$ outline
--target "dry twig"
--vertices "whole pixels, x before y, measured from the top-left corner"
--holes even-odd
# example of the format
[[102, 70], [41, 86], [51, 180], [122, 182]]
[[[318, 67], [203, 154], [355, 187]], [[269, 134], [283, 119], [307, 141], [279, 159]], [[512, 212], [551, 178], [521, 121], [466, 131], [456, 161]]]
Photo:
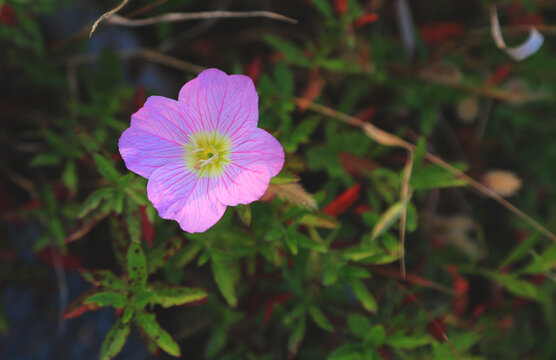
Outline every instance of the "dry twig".
[[146, 26], [158, 23], [173, 22], [188, 21], [204, 19], [227, 18], [239, 18], [262, 17], [296, 24], [299, 21], [270, 11], [248, 11], [244, 12], [224, 11], [205, 11], [207, 12], [185, 13], [170, 13], [143, 19], [130, 19], [116, 14], [106, 21], [110, 24], [131, 27], [135, 27]]
[[98, 19], [95, 22], [92, 26], [89, 34], [89, 38], [90, 38], [97, 27], [103, 20], [108, 18], [124, 7], [129, 1], [130, 0], [123, 0], [117, 7], [105, 13]]

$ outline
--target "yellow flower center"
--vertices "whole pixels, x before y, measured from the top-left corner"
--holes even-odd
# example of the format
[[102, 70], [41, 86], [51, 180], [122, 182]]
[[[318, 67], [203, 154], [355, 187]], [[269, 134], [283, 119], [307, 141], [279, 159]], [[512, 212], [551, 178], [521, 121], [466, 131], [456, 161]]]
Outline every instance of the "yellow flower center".
[[198, 177], [212, 177], [221, 175], [224, 171], [226, 167], [230, 162], [229, 158], [231, 150], [231, 142], [228, 136], [214, 132], [201, 132], [191, 135], [189, 141], [184, 147], [186, 151], [185, 156], [186, 165], [189, 170], [197, 174]]

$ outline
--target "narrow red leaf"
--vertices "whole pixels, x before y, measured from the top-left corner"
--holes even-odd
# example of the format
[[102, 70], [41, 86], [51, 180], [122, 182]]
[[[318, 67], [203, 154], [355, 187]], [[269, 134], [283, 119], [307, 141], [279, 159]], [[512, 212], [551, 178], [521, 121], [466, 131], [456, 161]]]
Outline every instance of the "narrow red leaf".
[[293, 296], [293, 292], [287, 292], [283, 293], [280, 293], [273, 295], [266, 300], [264, 308], [263, 319], [263, 323], [262, 321], [263, 326], [266, 326], [270, 320], [276, 306], [284, 304], [288, 300]]
[[367, 13], [357, 18], [353, 23], [354, 28], [358, 28], [368, 24], [373, 23], [378, 20], [378, 14], [374, 13]]
[[350, 175], [356, 177], [361, 176], [365, 173], [369, 173], [374, 171], [377, 167], [377, 165], [371, 161], [353, 154], [345, 152], [340, 152], [339, 155], [341, 164], [345, 171]]
[[443, 319], [433, 319], [433, 321], [429, 322], [426, 327], [429, 334], [433, 336], [434, 338], [440, 342], [442, 342], [445, 340], [444, 335], [446, 332], [446, 328], [442, 320]]
[[83, 301], [90, 296], [100, 291], [100, 290], [96, 289], [92, 289], [87, 291], [71, 302], [64, 310], [62, 314], [62, 319], [70, 319], [75, 318], [80, 316], [84, 313], [88, 311], [92, 311], [97, 309], [100, 307], [97, 305], [92, 303], [88, 304], [83, 304]]
[[358, 198], [362, 187], [358, 183], [340, 195], [324, 208], [323, 213], [333, 216], [338, 216], [343, 213], [351, 207]]
[[343, 15], [347, 12], [349, 0], [334, 0], [334, 6], [338, 15], [342, 16]]
[[504, 64], [495, 69], [494, 71], [485, 82], [485, 85], [490, 86], [495, 86], [499, 84], [508, 77], [512, 70], [512, 66], [509, 64]]
[[139, 110], [144, 104], [146, 100], [146, 93], [145, 88], [143, 85], [139, 85], [137, 88], [133, 98], [133, 110], [134, 112]]
[[6, 3], [4, 3], [1, 8], [0, 11], [0, 23], [1, 23], [9, 27], [14, 27], [18, 25], [18, 22], [16, 14], [14, 10], [11, 6]]
[[313, 68], [310, 75], [309, 82], [302, 96], [303, 99], [308, 101], [306, 102], [300, 102], [298, 105], [298, 109], [303, 112], [307, 109], [309, 103], [316, 99], [320, 94], [322, 89], [323, 81], [318, 68]]
[[244, 70], [244, 74], [248, 76], [252, 79], [255, 84], [257, 84], [261, 73], [262, 71], [262, 58], [260, 55], [256, 55], [258, 56], [253, 57], [249, 63], [245, 66]]
[[439, 23], [424, 24], [419, 26], [419, 30], [423, 39], [427, 45], [436, 45], [444, 42], [449, 39], [460, 37], [464, 34], [464, 29], [461, 23], [457, 22], [437, 22]]

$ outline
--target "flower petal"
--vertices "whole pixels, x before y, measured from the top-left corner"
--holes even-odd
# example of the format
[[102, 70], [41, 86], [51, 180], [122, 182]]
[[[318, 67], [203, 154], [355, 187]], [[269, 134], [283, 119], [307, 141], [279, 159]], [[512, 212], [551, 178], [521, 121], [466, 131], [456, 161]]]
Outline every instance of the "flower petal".
[[243, 142], [233, 147], [230, 157], [231, 164], [227, 166], [224, 173], [221, 177], [213, 179], [215, 194], [219, 201], [226, 205], [233, 206], [239, 204], [246, 204], [259, 199], [265, 192], [268, 187], [271, 177], [275, 176], [282, 169], [284, 162], [284, 150], [278, 141], [271, 135], [262, 129], [256, 128], [252, 132]]
[[229, 75], [217, 69], [209, 69], [204, 71], [196, 78], [185, 84], [179, 92], [179, 102], [183, 103], [198, 113], [198, 117], [202, 120], [206, 129], [210, 131], [216, 130], [220, 133], [228, 135], [232, 142], [239, 141], [256, 127], [258, 119], [258, 96], [251, 78], [243, 75]]
[[165, 219], [177, 220], [183, 230], [192, 233], [205, 231], [215, 224], [224, 214], [226, 206], [216, 200], [208, 178], [200, 178], [186, 169], [184, 162], [168, 164], [154, 171], [148, 182], [147, 189], [148, 198], [159, 212], [159, 216]]
[[154, 171], [162, 166], [172, 162], [179, 161], [184, 158], [185, 151], [183, 147], [171, 141], [149, 133], [134, 127], [130, 127], [124, 131], [119, 140], [119, 151], [128, 169], [148, 179]]
[[187, 143], [191, 134], [203, 131], [204, 129], [197, 113], [192, 111], [184, 104], [174, 100], [159, 96], [150, 96], [147, 100], [144, 106], [132, 115], [131, 123], [131, 127], [142, 130], [147, 133], [175, 143], [181, 146]]

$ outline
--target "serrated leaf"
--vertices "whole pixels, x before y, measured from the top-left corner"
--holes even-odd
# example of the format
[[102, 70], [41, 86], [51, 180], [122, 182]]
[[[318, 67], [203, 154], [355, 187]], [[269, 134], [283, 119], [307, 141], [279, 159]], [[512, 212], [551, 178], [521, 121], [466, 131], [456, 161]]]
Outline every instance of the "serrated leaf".
[[157, 246], [148, 254], [149, 274], [153, 273], [161, 267], [163, 266], [179, 251], [183, 244], [183, 238], [176, 236], [165, 239], [167, 240]]
[[141, 242], [141, 229], [140, 216], [138, 208], [136, 203], [129, 197], [126, 197], [125, 219], [128, 231], [131, 241], [138, 244]]
[[111, 306], [117, 308], [123, 308], [127, 301], [125, 295], [119, 292], [111, 291], [101, 291], [86, 298], [84, 301], [85, 304], [92, 304], [96, 305], [100, 307]]
[[368, 311], [373, 313], [377, 311], [377, 304], [373, 296], [368, 290], [364, 284], [364, 283], [356, 279], [349, 279], [348, 282], [356, 297], [361, 303], [364, 309]]
[[154, 297], [153, 302], [167, 308], [169, 307], [182, 305], [199, 302], [205, 300], [209, 295], [202, 289], [177, 286], [171, 286], [160, 284], [153, 284]]
[[96, 310], [100, 307], [94, 304], [85, 304], [84, 301], [91, 296], [101, 291], [100, 289], [92, 289], [88, 290], [77, 298], [70, 302], [64, 310], [62, 314], [62, 319], [70, 319], [75, 318], [81, 316], [84, 312]]
[[107, 270], [83, 270], [79, 272], [83, 278], [87, 281], [95, 286], [102, 286], [108, 289], [119, 290], [125, 290], [127, 286], [126, 282], [120, 278], [115, 276], [111, 271]]
[[115, 168], [112, 163], [100, 155], [98, 154], [93, 154], [93, 157], [99, 172], [104, 178], [111, 182], [115, 183], [119, 180], [120, 175]]
[[235, 292], [234, 279], [230, 270], [230, 267], [236, 266], [236, 264], [230, 261], [226, 261], [223, 257], [219, 255], [213, 254], [211, 257], [211, 265], [214, 279], [221, 293], [229, 305], [233, 307], [237, 306], [237, 298]]
[[330, 322], [326, 316], [315, 306], [310, 306], [308, 310], [311, 317], [314, 322], [321, 328], [325, 330], [330, 332], [334, 331], [334, 327]]
[[99, 358], [102, 360], [108, 360], [112, 359], [118, 355], [123, 347], [127, 339], [130, 332], [130, 328], [129, 324], [124, 324], [119, 321], [109, 330], [102, 344]]
[[144, 331], [147, 336], [151, 339], [163, 350], [169, 354], [176, 357], [180, 357], [181, 353], [180, 349], [178, 345], [173, 339], [168, 332], [161, 328], [156, 319], [154, 314], [153, 314], [143, 312], [136, 315], [135, 319], [135, 323]]
[[110, 188], [103, 188], [95, 191], [86, 199], [79, 213], [78, 214], [78, 218], [82, 218], [89, 214], [89, 213], [97, 208], [103, 200], [107, 199], [112, 197], [114, 193], [114, 189]]
[[145, 288], [147, 281], [147, 266], [146, 257], [140, 245], [133, 242], [128, 248], [127, 257], [127, 266], [128, 276], [130, 283], [132, 287]]

